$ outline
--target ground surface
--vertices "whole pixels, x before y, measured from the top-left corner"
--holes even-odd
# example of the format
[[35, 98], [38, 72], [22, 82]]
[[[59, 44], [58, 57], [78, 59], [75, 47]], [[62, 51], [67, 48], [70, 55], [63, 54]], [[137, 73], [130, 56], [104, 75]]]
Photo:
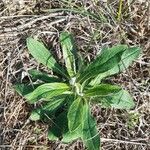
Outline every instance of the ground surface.
[[[22, 0], [4, 0], [0, 2], [0, 122], [0, 149], [9, 150], [44, 150], [48, 149], [61, 150], [83, 150], [84, 148], [81, 141], [76, 141], [68, 145], [65, 145], [59, 141], [55, 142], [48, 141], [47, 136], [47, 126], [40, 122], [36, 123], [28, 120], [30, 112], [34, 107], [26, 103], [24, 99], [15, 92], [12, 86], [15, 82], [19, 80], [28, 69], [37, 68], [47, 71], [43, 66], [37, 64], [37, 63], [29, 54], [26, 48], [25, 39], [29, 36], [34, 36], [43, 40], [49, 49], [53, 47], [53, 49], [61, 60], [60, 46], [59, 45], [58, 38], [60, 31], [67, 30], [73, 33], [75, 37], [78, 49], [89, 62], [102, 47], [109, 46], [120, 43], [125, 43], [129, 45], [138, 45], [143, 49], [139, 59], [135, 61], [131, 67], [125, 72], [112, 78], [111, 77], [111, 82], [118, 83], [124, 88], [129, 90], [135, 101], [136, 107], [132, 110], [130, 112], [111, 109], [103, 109], [97, 106], [92, 106], [93, 114], [97, 119], [98, 127], [102, 140], [102, 150], [146, 150], [150, 149], [150, 65], [150, 5], [148, 1], [144, 0], [123, 1], [123, 7], [119, 18], [117, 14], [119, 5], [118, 1], [114, 1], [94, 0], [59, 0], [47, 0], [43, 1], [37, 0], [26, 1]], [[66, 8], [73, 11], [65, 11], [61, 10], [57, 12], [50, 10], [56, 8]], [[90, 14], [91, 12], [94, 16]]]

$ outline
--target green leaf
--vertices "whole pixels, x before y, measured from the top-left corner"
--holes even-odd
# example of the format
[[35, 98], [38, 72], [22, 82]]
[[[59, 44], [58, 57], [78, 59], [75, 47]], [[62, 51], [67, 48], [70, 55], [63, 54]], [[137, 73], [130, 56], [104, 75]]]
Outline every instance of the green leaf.
[[37, 110], [33, 110], [31, 113], [30, 117], [29, 117], [32, 121], [36, 121], [41, 119], [42, 118], [41, 113], [41, 109], [35, 109]]
[[43, 84], [35, 89], [33, 92], [26, 95], [25, 94], [25, 98], [29, 101], [27, 102], [33, 103], [42, 98], [45, 100], [48, 100], [53, 97], [58, 95], [65, 94], [66, 91], [69, 90], [69, 86], [68, 85], [64, 83], [59, 83], [55, 82], [53, 83], [47, 83]]
[[61, 95], [59, 96], [58, 96], [51, 98], [51, 100], [43, 106], [44, 111], [45, 110], [48, 110], [54, 112], [52, 111], [56, 110], [56, 108], [58, 108], [61, 104], [62, 106], [62, 104], [64, 101], [66, 97], [66, 95]]
[[83, 140], [85, 144], [88, 149], [89, 150], [100, 150], [100, 137], [98, 131], [96, 127], [96, 122], [95, 120], [91, 115], [89, 106], [87, 104], [84, 106], [83, 117], [83, 122], [82, 126], [83, 134]]
[[93, 98], [93, 101], [96, 101], [97, 104], [98, 102], [102, 105], [100, 106], [108, 107], [112, 107], [118, 109], [126, 109], [128, 110], [134, 108], [135, 105], [133, 99], [130, 94], [126, 91], [124, 90], [122, 90], [110, 96], [102, 97], [98, 97], [94, 100]]
[[68, 129], [68, 127], [67, 112], [66, 111], [62, 112], [59, 116], [57, 116], [56, 120], [52, 121], [54, 122], [52, 127], [50, 129], [48, 133], [48, 136], [49, 140], [57, 140], [59, 139], [60, 141], [60, 138], [62, 142], [65, 143], [69, 143], [81, 137], [82, 137], [82, 133], [81, 126], [80, 126], [75, 130], [72, 132], [71, 133]]
[[51, 51], [49, 51], [45, 48], [44, 44], [30, 37], [28, 38], [27, 39], [27, 47], [31, 54], [38, 62], [39, 63], [41, 63], [49, 68], [50, 69], [54, 69], [52, 70], [68, 78], [65, 73], [66, 73], [62, 68], [56, 61], [50, 52]]
[[85, 68], [86, 66], [85, 59], [79, 52], [78, 54], [77, 57], [78, 55], [77, 61], [78, 59], [77, 63], [77, 67], [78, 73], [79, 75], [81, 71], [82, 72]]
[[109, 96], [110, 94], [110, 96], [117, 92], [121, 90], [121, 87], [115, 85], [105, 84], [99, 84], [101, 85], [97, 85], [93, 87], [88, 89], [85, 93], [85, 96], [92, 96], [90, 97], [99, 96]]
[[117, 64], [111, 69], [105, 72], [98, 75], [90, 84], [93, 85], [99, 84], [103, 78], [107, 78], [105, 77], [110, 76], [116, 74], [125, 70], [132, 64], [133, 60], [134, 60], [139, 56], [140, 52], [140, 48], [138, 47], [133, 47], [126, 49], [123, 53], [121, 57], [121, 59], [119, 63]]
[[83, 106], [83, 100], [81, 98], [77, 98], [72, 104], [69, 109], [68, 116], [67, 115], [68, 119], [68, 123], [69, 129], [71, 131], [73, 131], [81, 124], [82, 120]]
[[80, 83], [81, 82], [82, 82], [86, 80], [86, 79], [93, 78], [100, 74], [101, 73], [103, 73], [109, 70], [114, 67], [114, 66], [120, 62], [122, 53], [127, 49], [127, 46], [125, 45], [116, 45], [118, 46], [114, 46], [114, 47], [102, 50], [101, 54], [98, 56], [97, 57], [94, 61], [87, 66], [80, 75], [78, 79]]
[[40, 71], [33, 69], [29, 70], [28, 73], [32, 76], [30, 77], [34, 80], [38, 80], [38, 79], [44, 82], [50, 82], [48, 83], [54, 82], [58, 82], [62, 81], [58, 78], [54, 76], [50, 76], [46, 73], [44, 73]]
[[[52, 126], [49, 130], [48, 135], [49, 140], [53, 140], [51, 141], [61, 139], [63, 138], [63, 134], [67, 133], [68, 131], [68, 124], [67, 113], [67, 109], [64, 110], [63, 108], [63, 110], [56, 112], [55, 115], [56, 118], [52, 121], [53, 125]], [[71, 100], [75, 97], [72, 95], [65, 95], [65, 102], [67, 103], [71, 101], [69, 100], [73, 101]], [[61, 106], [60, 110], [62, 108]]]
[[61, 139], [62, 138], [62, 134], [66, 132], [67, 130], [67, 122], [68, 124], [67, 119], [67, 112], [65, 111], [63, 112], [58, 116], [57, 117], [53, 122], [53, 126], [49, 129], [48, 136], [49, 140], [53, 140], [52, 141]]
[[34, 85], [28, 84], [16, 84], [14, 87], [17, 92], [22, 96], [24, 96], [34, 91], [37, 87], [41, 85], [42, 84], [32, 84]]
[[129, 48], [124, 52], [122, 56], [121, 61], [119, 64], [119, 65], [118, 69], [119, 67], [118, 71], [122, 71], [129, 67], [129, 64], [130, 66], [133, 61], [134, 60], [139, 57], [140, 52], [140, 48], [138, 47], [132, 47], [130, 48]]
[[73, 77], [76, 73], [76, 69], [75, 58], [74, 58], [76, 54], [76, 53], [75, 49], [76, 51], [75, 44], [73, 38], [71, 34], [67, 32], [62, 32], [60, 35], [60, 41], [62, 49], [63, 55], [63, 56], [65, 63], [68, 73], [71, 76], [69, 77]]
[[50, 99], [50, 101], [43, 105], [43, 106], [32, 111], [31, 114], [30, 119], [34, 121], [46, 118], [51, 114], [55, 113], [56, 110], [61, 107], [64, 102], [64, 101], [66, 97], [66, 95], [59, 95], [61, 96], [57, 96]]
[[81, 124], [77, 129], [71, 132], [68, 130], [65, 134], [64, 132], [63, 137], [61, 141], [64, 143], [69, 143], [77, 139], [82, 137], [82, 131]]

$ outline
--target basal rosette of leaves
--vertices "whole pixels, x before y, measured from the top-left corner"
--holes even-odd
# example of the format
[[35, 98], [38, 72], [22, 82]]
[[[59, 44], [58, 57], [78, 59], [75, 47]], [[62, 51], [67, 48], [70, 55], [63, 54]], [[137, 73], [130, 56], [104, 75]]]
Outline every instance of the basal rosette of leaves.
[[[30, 119], [34, 121], [41, 120], [48, 123], [50, 124], [48, 135], [49, 140], [60, 140], [65, 143], [71, 142], [77, 139], [82, 139], [86, 147], [90, 150], [99, 150], [101, 146], [100, 145], [100, 136], [98, 131], [96, 127], [96, 121], [91, 114], [90, 108], [90, 104], [95, 103], [99, 104], [102, 107], [112, 107], [118, 109], [130, 109], [134, 108], [134, 103], [133, 99], [128, 92], [123, 89], [117, 85], [111, 85], [104, 82], [106, 77], [119, 73], [127, 68], [132, 62], [132, 61], [138, 57], [140, 53], [140, 49], [137, 47], [129, 47], [126, 45], [119, 45], [108, 48], [102, 49], [100, 53], [90, 64], [86, 64], [84, 60], [77, 53], [77, 51], [73, 37], [69, 32], [62, 32], [60, 35], [60, 41], [63, 59], [64, 63], [60, 65], [51, 53], [51, 51], [46, 48], [43, 43], [31, 37], [27, 38], [27, 47], [31, 55], [40, 63], [46, 66], [51, 70], [52, 70], [54, 75], [50, 75], [33, 69], [28, 71], [29, 74], [32, 80], [32, 85], [31, 83], [25, 84], [16, 84], [15, 88], [17, 92], [26, 98], [27, 102], [32, 104], [37, 103], [42, 101], [42, 106], [32, 111], [31, 114]], [[49, 117], [52, 121], [49, 123]]]

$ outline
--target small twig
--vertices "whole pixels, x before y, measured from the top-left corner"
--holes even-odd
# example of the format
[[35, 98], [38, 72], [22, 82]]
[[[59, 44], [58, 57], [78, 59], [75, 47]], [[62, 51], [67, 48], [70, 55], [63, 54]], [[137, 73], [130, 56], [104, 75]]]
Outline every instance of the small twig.
[[13, 16], [4, 16], [0, 17], [0, 19], [10, 19], [15, 18], [28, 17], [37, 17], [41, 15], [15, 15]]
[[148, 28], [149, 31], [150, 27], [150, 1], [148, 1], [148, 9], [147, 7], [148, 11], [147, 9], [148, 15], [148, 20], [147, 18]]
[[[143, 143], [130, 141], [121, 140], [115, 139], [111, 139], [101, 138], [101, 142], [106, 142], [119, 143], [128, 144], [139, 145], [146, 146], [150, 146], [150, 144]], [[43, 148], [41, 147], [47, 148], [51, 148], [49, 146], [43, 145], [0, 145], [0, 148], [8, 148], [6, 147], [11, 148], [12, 146], [15, 147], [19, 147], [34, 148]]]
[[121, 19], [122, 8], [123, 2], [124, 1], [120, 0], [119, 3], [119, 4], [118, 17], [117, 18], [119, 22]]
[[4, 106], [5, 108], [4, 109], [3, 116], [6, 120], [6, 114], [5, 116], [6, 112], [6, 102], [8, 89], [9, 77], [10, 66], [11, 62], [10, 57], [11, 53], [9, 53], [7, 54], [8, 62], [7, 70], [6, 77], [5, 90], [4, 102]]
[[33, 148], [51, 148], [45, 145], [0, 145], [0, 148], [10, 148], [15, 147], [13, 148], [20, 147]]
[[29, 27], [30, 27], [35, 23], [38, 21], [47, 19], [51, 17], [55, 17], [63, 14], [61, 13], [55, 13], [45, 16], [43, 16], [36, 18], [33, 20], [25, 24], [18, 27], [19, 29], [23, 29]]
[[146, 143], [135, 142], [131, 141], [121, 140], [115, 139], [111, 139], [101, 138], [102, 143], [103, 142], [107, 142], [118, 143], [130, 144], [137, 145], [147, 146], [150, 146], [150, 144]]
[[[12, 143], [16, 143], [17, 140], [20, 133], [21, 131], [22, 133], [23, 130], [30, 121], [29, 118], [24, 124], [20, 130], [20, 132], [19, 131], [16, 136]], [[15, 144], [12, 144], [11, 147], [16, 147], [16, 146]], [[21, 146], [19, 145], [17, 146], [17, 147]], [[1, 144], [0, 146], [1, 148]]]

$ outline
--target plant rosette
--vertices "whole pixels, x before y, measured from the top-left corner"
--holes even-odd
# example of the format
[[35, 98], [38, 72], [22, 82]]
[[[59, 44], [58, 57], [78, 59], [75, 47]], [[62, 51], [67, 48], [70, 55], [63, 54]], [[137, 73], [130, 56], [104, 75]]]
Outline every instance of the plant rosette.
[[62, 32], [60, 35], [60, 41], [64, 64], [59, 64], [48, 49], [44, 45], [43, 43], [31, 37], [27, 38], [27, 47], [31, 55], [40, 63], [46, 66], [55, 73], [54, 75], [50, 75], [34, 69], [28, 71], [29, 74], [32, 80], [32, 85], [31, 83], [25, 84], [16, 84], [15, 88], [17, 92], [26, 98], [27, 102], [32, 104], [37, 103], [42, 101], [42, 106], [33, 110], [31, 113], [30, 119], [34, 121], [41, 120], [47, 122], [49, 125], [49, 118], [53, 120], [50, 124], [48, 135], [49, 140], [60, 140], [65, 143], [71, 142], [77, 139], [82, 139], [86, 147], [90, 150], [99, 150], [101, 146], [100, 145], [100, 136], [98, 131], [96, 127], [96, 121], [91, 114], [90, 107], [91, 103], [96, 103], [103, 107], [112, 107], [118, 109], [124, 109], [128, 110], [134, 108], [134, 102], [130, 94], [119, 86], [115, 85], [108, 84], [104, 82], [106, 77], [119, 73], [124, 70], [131, 65], [132, 61], [138, 57], [140, 53], [140, 48], [136, 47], [129, 47], [126, 45], [119, 45], [108, 48], [102, 49], [100, 54], [97, 55], [95, 59], [88, 65], [77, 52], [77, 51], [73, 37], [69, 32]]

